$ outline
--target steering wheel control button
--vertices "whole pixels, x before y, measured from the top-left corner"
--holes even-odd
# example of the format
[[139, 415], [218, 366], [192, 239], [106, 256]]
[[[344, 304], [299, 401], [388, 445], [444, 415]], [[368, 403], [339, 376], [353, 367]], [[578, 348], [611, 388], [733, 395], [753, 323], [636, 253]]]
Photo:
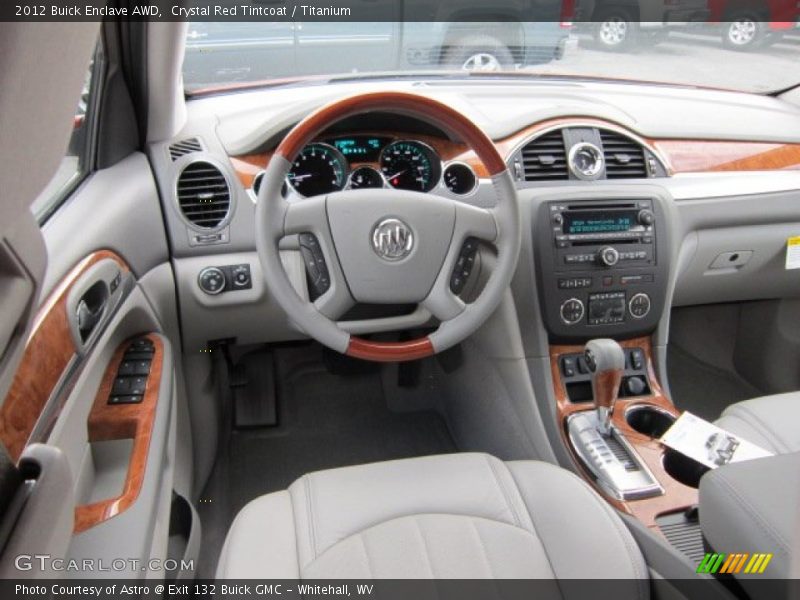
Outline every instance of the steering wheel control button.
[[207, 267], [202, 270], [198, 277], [198, 283], [202, 291], [210, 295], [218, 295], [224, 291], [226, 283], [225, 276], [222, 270], [216, 267]]
[[395, 262], [401, 260], [410, 254], [414, 246], [414, 236], [409, 226], [398, 218], [386, 218], [374, 226], [371, 237], [372, 247], [376, 254], [381, 258], [390, 262]]
[[649, 296], [645, 293], [638, 293], [633, 296], [629, 302], [629, 309], [630, 313], [634, 318], [641, 319], [647, 316], [651, 309], [651, 301]]
[[457, 295], [462, 293], [471, 274], [474, 266], [479, 245], [475, 238], [468, 238], [462, 246], [451, 277], [450, 284], [451, 292]]
[[330, 277], [326, 262], [319, 243], [315, 235], [306, 231], [298, 236], [301, 252], [306, 266], [307, 278], [311, 293], [312, 300], [326, 293], [330, 287]]
[[563, 322], [568, 325], [574, 325], [580, 322], [584, 316], [585, 310], [583, 302], [576, 298], [571, 298], [562, 303], [560, 310], [560, 315]]
[[618, 263], [620, 259], [620, 255], [618, 251], [614, 248], [609, 246], [602, 248], [598, 251], [597, 258], [600, 263], [605, 266], [609, 267], [613, 267]]

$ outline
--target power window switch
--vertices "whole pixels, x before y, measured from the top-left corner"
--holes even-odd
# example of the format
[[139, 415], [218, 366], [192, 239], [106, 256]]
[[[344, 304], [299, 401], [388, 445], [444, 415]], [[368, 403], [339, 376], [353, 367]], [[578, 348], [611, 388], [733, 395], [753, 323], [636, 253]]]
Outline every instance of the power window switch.
[[129, 394], [134, 395], [141, 395], [145, 393], [147, 382], [147, 377], [130, 377]]
[[141, 403], [143, 399], [143, 395], [113, 395], [108, 399], [108, 404], [112, 405], [138, 404]]
[[118, 371], [118, 376], [127, 376], [135, 374], [135, 365], [137, 361], [127, 360], [123, 360], [120, 364]]
[[119, 395], [127, 395], [131, 393], [131, 385], [132, 377], [117, 377], [114, 381], [112, 388], [112, 395], [118, 396]]
[[130, 375], [144, 376], [148, 375], [150, 371], [151, 361], [149, 360], [138, 360], [133, 362], [133, 367]]

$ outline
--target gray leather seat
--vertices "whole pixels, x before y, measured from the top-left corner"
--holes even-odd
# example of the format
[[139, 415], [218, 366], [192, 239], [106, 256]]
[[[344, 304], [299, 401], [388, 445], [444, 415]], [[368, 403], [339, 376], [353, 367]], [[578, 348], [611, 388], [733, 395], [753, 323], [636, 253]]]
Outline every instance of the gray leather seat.
[[648, 597], [648, 571], [638, 547], [619, 517], [590, 487], [572, 473], [546, 463], [530, 461], [504, 463], [486, 454], [456, 454], [386, 462], [319, 472], [303, 476], [287, 490], [267, 495], [250, 502], [237, 516], [229, 532], [218, 564], [218, 578], [609, 578], [629, 579], [627, 597]]
[[800, 391], [756, 398], [731, 405], [722, 414], [715, 424], [765, 449], [777, 454], [800, 452]]

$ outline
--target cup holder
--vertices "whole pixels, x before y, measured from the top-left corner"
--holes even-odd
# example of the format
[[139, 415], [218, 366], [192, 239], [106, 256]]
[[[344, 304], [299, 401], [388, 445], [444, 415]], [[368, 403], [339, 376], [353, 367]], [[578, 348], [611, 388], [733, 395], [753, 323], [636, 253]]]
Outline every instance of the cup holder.
[[660, 438], [671, 426], [675, 422], [676, 418], [672, 415], [660, 409], [647, 405], [635, 405], [627, 410], [625, 416], [627, 422], [630, 427], [637, 432], [652, 438]]
[[664, 469], [672, 478], [685, 485], [694, 488], [698, 488], [702, 476], [711, 469], [708, 467], [670, 448], [666, 448], [663, 457], [663, 465]]

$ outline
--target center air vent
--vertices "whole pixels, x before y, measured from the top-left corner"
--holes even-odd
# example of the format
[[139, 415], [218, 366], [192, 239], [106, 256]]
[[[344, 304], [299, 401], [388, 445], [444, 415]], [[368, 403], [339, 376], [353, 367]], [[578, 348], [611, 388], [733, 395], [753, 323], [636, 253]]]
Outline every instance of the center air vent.
[[197, 161], [189, 164], [182, 171], [177, 182], [177, 198], [181, 211], [188, 220], [199, 227], [211, 229], [219, 226], [227, 217], [230, 207], [230, 191], [226, 178], [217, 166], [205, 161]]
[[644, 150], [640, 144], [632, 139], [612, 131], [600, 129], [600, 135], [602, 140], [607, 179], [622, 178], [646, 178], [648, 175]]
[[532, 141], [522, 148], [521, 155], [524, 181], [565, 180], [569, 178], [566, 151], [562, 131], [558, 130], [544, 135]]
[[170, 156], [173, 162], [182, 156], [195, 152], [201, 151], [202, 147], [198, 138], [189, 138], [175, 143], [169, 146], [169, 150]]

